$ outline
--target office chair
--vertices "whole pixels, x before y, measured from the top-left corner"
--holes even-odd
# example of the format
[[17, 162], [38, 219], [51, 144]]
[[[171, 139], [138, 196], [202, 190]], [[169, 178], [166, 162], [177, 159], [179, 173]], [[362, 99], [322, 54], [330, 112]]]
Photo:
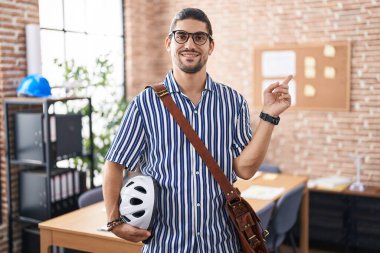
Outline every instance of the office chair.
[[268, 226], [270, 219], [271, 218], [275, 203], [271, 202], [262, 209], [257, 212], [256, 213], [259, 218], [261, 222], [261, 225], [264, 230], [268, 228]]
[[85, 207], [87, 206], [103, 200], [102, 188], [101, 186], [89, 190], [81, 194], [78, 199], [78, 204], [79, 208]]
[[268, 227], [269, 235], [266, 240], [268, 250], [272, 252], [278, 253], [280, 245], [282, 244], [285, 239], [286, 235], [288, 235], [292, 245], [293, 253], [296, 253], [296, 246], [293, 234], [292, 229], [296, 222], [300, 205], [301, 203], [303, 192], [305, 188], [305, 185], [301, 185], [287, 193], [279, 199], [275, 206], [271, 221], [270, 222]]
[[267, 164], [263, 164], [259, 167], [259, 171], [273, 173], [280, 173], [282, 172], [280, 168], [278, 166]]

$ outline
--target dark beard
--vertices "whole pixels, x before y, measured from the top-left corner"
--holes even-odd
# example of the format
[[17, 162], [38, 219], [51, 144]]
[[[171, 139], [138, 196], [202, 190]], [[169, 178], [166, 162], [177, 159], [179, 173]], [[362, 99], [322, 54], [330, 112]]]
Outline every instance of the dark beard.
[[184, 72], [189, 74], [193, 74], [199, 72], [202, 68], [204, 65], [200, 63], [193, 67], [187, 67], [180, 63], [179, 66], [180, 69]]
[[199, 72], [203, 67], [206, 63], [207, 62], [202, 62], [201, 60], [193, 67], [188, 67], [183, 64], [178, 58], [177, 60], [177, 64], [179, 68], [180, 69], [184, 72], [189, 74], [193, 74]]

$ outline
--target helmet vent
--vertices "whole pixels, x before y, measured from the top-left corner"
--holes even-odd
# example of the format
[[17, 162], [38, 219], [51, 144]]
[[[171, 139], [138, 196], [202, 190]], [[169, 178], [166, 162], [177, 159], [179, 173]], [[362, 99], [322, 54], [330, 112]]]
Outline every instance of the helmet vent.
[[131, 198], [130, 200], [130, 204], [133, 205], [139, 205], [143, 203], [144, 202], [140, 199], [136, 198]]
[[128, 187], [133, 184], [135, 183], [132, 181], [125, 186]]
[[129, 217], [124, 216], [123, 215], [123, 219], [124, 219], [128, 222], [132, 221], [128, 218]]
[[135, 218], [139, 218], [145, 214], [145, 211], [143, 210], [141, 211], [139, 211], [132, 214]]
[[146, 188], [144, 188], [140, 186], [136, 186], [134, 189], [144, 194], [146, 194], [147, 193], [145, 189]]

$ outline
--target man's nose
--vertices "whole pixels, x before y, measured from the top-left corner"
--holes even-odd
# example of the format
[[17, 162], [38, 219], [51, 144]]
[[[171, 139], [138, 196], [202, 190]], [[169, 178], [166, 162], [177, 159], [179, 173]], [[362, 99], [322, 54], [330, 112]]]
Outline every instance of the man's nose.
[[191, 36], [190, 34], [188, 39], [185, 43], [185, 48], [189, 49], [190, 48], [194, 48], [195, 46], [195, 45], [192, 35]]

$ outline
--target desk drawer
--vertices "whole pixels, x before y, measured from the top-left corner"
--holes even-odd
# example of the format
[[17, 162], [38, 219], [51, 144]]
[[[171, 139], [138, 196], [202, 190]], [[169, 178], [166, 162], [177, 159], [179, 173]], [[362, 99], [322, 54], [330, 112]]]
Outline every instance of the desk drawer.
[[315, 210], [325, 209], [331, 212], [339, 213], [347, 207], [347, 202], [344, 196], [332, 194], [330, 194], [327, 198], [325, 193], [313, 192], [310, 195], [310, 210], [317, 209]]
[[310, 239], [311, 241], [329, 243], [334, 244], [334, 245], [343, 243], [346, 237], [346, 236], [343, 230], [339, 229], [333, 229], [324, 227], [320, 227], [312, 226], [309, 231]]

